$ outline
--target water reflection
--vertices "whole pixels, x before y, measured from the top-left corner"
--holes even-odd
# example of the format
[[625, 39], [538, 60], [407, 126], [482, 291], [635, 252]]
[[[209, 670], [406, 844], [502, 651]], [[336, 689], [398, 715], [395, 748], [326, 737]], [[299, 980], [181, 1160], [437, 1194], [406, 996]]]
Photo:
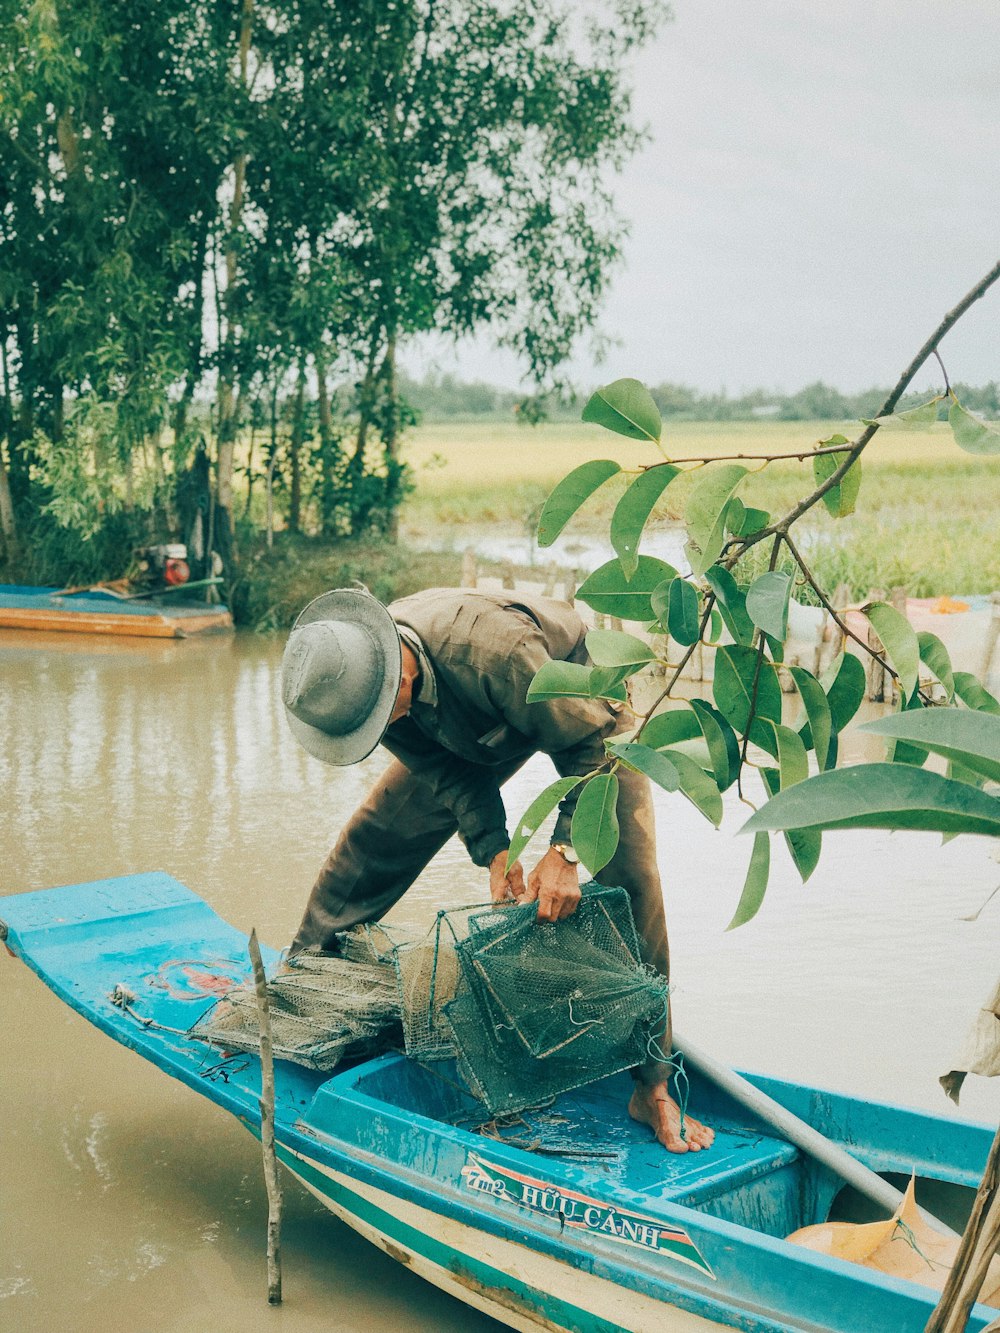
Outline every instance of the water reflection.
[[[0, 643], [0, 889], [3, 893], [163, 868], [189, 884], [228, 919], [282, 946], [295, 931], [311, 881], [336, 833], [385, 762], [378, 752], [354, 769], [333, 770], [306, 756], [285, 727], [277, 686], [281, 641], [251, 636], [180, 643], [5, 635]], [[982, 903], [1000, 876], [984, 841], [870, 834], [830, 835], [820, 868], [804, 888], [781, 852], [764, 910], [748, 928], [727, 935], [749, 854], [732, 797], [725, 833], [714, 833], [680, 796], [658, 799], [661, 854], [673, 948], [678, 1026], [725, 1061], [950, 1113], [935, 1081], [995, 976], [1000, 897], [973, 923], [959, 920]], [[5, 1153], [0, 1220], [0, 1330], [244, 1330], [263, 1318], [263, 1200], [256, 1146], [225, 1114], [102, 1037], [55, 999], [21, 966], [0, 958], [0, 1011], [7, 1015], [0, 1094]], [[285, 1238], [287, 1305], [280, 1314], [283, 1333], [325, 1329], [484, 1331], [496, 1325], [433, 1291], [347, 1231], [301, 1191], [290, 1191]], [[485, 897], [485, 879], [453, 841], [392, 914], [403, 923], [428, 924], [437, 908]], [[550, 774], [546, 760], [535, 760], [504, 793], [511, 811], [518, 814]], [[1000, 1089], [970, 1079], [962, 1109], [993, 1121], [1000, 1115]]]

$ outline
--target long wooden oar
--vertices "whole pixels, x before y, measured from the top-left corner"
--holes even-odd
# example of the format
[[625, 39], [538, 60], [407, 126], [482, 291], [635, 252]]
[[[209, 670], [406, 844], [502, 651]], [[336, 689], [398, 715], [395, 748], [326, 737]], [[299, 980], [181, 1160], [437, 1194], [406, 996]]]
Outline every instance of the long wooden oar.
[[[892, 1215], [896, 1212], [903, 1200], [902, 1193], [842, 1148], [748, 1081], [675, 1033], [674, 1048], [683, 1054], [685, 1062], [774, 1129], [785, 1138]], [[959, 1234], [921, 1208], [922, 1214], [931, 1226], [952, 1236]]]

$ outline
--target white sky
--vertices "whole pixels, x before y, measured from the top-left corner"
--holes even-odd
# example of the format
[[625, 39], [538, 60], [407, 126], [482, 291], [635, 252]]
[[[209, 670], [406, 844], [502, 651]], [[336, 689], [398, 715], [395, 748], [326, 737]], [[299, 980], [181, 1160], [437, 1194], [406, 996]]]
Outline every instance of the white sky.
[[[1000, 255], [1000, 0], [674, 0], [675, 19], [635, 61], [635, 104], [654, 137], [619, 180], [618, 202], [632, 229], [605, 306], [601, 329], [619, 343], [600, 367], [583, 345], [570, 370], [582, 388], [625, 374], [735, 392], [760, 385], [790, 391], [819, 378], [848, 391], [893, 382], [938, 321]], [[941, 350], [952, 379], [975, 383], [1000, 378], [1000, 292], [994, 290], [945, 341]], [[513, 386], [520, 368], [482, 338], [452, 347], [433, 340], [406, 360], [417, 374], [436, 369]]]

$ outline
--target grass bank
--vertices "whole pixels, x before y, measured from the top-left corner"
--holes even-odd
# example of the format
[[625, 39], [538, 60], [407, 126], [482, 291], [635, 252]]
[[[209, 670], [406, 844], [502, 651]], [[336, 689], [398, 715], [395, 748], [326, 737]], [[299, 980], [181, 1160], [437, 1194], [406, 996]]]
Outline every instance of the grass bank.
[[[845, 581], [857, 597], [877, 586], [905, 585], [912, 596], [989, 592], [1000, 588], [1000, 545], [995, 536], [1000, 508], [1000, 459], [973, 457], [958, 450], [946, 424], [927, 432], [881, 432], [864, 453], [864, 479], [856, 514], [834, 522], [822, 508], [805, 520], [816, 572], [828, 587]], [[407, 530], [424, 541], [458, 525], [505, 524], [518, 534], [531, 527], [548, 491], [567, 472], [588, 458], [609, 457], [631, 470], [658, 458], [655, 448], [579, 423], [550, 423], [533, 429], [512, 423], [447, 423], [424, 426], [413, 432], [405, 449], [417, 485], [402, 514]], [[755, 422], [751, 423], [682, 423], [668, 428], [663, 445], [671, 458], [688, 459], [709, 455], [803, 450], [839, 431], [852, 439], [858, 424], [838, 422]], [[813, 487], [811, 463], [782, 460], [751, 476], [745, 484], [744, 500], [774, 513], [784, 512]], [[615, 478], [573, 523], [580, 532], [603, 532], [626, 479]], [[651, 522], [664, 525], [679, 521], [692, 481], [685, 478], [671, 484]]]
[[458, 586], [461, 575], [461, 557], [456, 554], [416, 551], [407, 546], [370, 541], [344, 541], [333, 544], [317, 539], [279, 534], [271, 550], [263, 543], [242, 552], [241, 571], [231, 593], [231, 605], [237, 624], [260, 632], [288, 629], [306, 602], [332, 588], [362, 584], [384, 603], [431, 586]]

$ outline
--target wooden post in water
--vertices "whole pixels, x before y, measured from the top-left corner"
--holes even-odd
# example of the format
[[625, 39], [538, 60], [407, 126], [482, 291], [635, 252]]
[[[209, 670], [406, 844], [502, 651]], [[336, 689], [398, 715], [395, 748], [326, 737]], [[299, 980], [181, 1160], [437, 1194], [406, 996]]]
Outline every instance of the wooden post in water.
[[[867, 669], [867, 696], [871, 701], [882, 702], [885, 696], [885, 671], [881, 662], [870, 658]], [[869, 624], [867, 634], [868, 645], [876, 652], [883, 653], [883, 647], [873, 627]], [[885, 601], [885, 592], [880, 589], [873, 589], [869, 595], [866, 602]]]
[[462, 559], [461, 586], [476, 589], [478, 580], [477, 560], [474, 549], [470, 546], [464, 549]]
[[1000, 591], [994, 591], [990, 596], [992, 615], [987, 631], [986, 643], [981, 667], [979, 675], [982, 682], [986, 685], [990, 675], [990, 671], [1000, 635]]
[[281, 1282], [280, 1233], [282, 1207], [282, 1195], [276, 1155], [274, 1125], [275, 1090], [274, 1071], [266, 977], [255, 928], [249, 937], [249, 950], [254, 975], [260, 1033], [261, 1089], [260, 1103], [261, 1121], [261, 1139], [268, 1206], [267, 1246], [268, 1302], [274, 1306], [282, 1301]]
[[[836, 586], [830, 604], [841, 620], [846, 620], [846, 610], [849, 600], [849, 589], [847, 583], [841, 582]], [[837, 657], [844, 648], [846, 643], [846, 636], [842, 628], [834, 622], [831, 630], [833, 646], [831, 660]], [[816, 670], [814, 674], [819, 675], [822, 656], [822, 638], [817, 650]]]
[[[889, 592], [889, 604], [906, 619], [906, 606], [907, 596], [905, 586], [895, 586]], [[897, 683], [894, 679], [886, 673], [885, 680], [885, 702], [895, 702], [900, 693]]]
[[[925, 1333], [961, 1333], [966, 1327], [970, 1309], [978, 1296], [986, 1276], [986, 1272], [1000, 1241], [1000, 1128], [997, 1129], [968, 1223], [938, 1304], [925, 1327]], [[1000, 1327], [1000, 1321], [995, 1321], [989, 1328]]]

